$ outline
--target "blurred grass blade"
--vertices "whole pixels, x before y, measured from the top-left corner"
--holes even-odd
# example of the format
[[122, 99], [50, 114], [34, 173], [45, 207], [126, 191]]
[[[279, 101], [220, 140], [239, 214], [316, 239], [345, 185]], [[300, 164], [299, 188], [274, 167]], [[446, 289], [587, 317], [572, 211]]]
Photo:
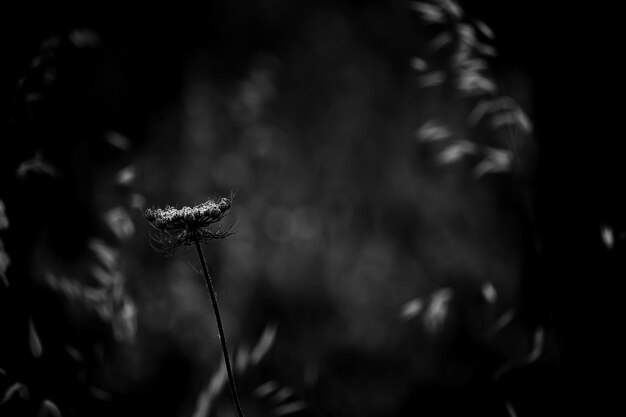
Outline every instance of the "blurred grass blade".
[[471, 47], [475, 46], [476, 40], [475, 32], [472, 26], [468, 24], [458, 24], [456, 30], [459, 37], [460, 41]]
[[431, 296], [431, 300], [427, 309], [424, 314], [423, 319], [424, 325], [427, 331], [432, 335], [437, 334], [442, 328], [448, 313], [449, 301], [451, 300], [453, 293], [452, 289], [448, 288], [443, 288], [438, 290]]
[[256, 397], [261, 398], [266, 397], [277, 390], [279, 386], [275, 381], [271, 380], [260, 385], [255, 389], [253, 393]]
[[456, 162], [465, 156], [470, 154], [474, 154], [478, 151], [476, 145], [471, 142], [464, 140], [453, 142], [453, 143], [443, 149], [443, 151], [438, 154], [436, 159], [439, 164], [450, 164]]
[[449, 32], [443, 32], [429, 42], [428, 46], [432, 51], [436, 51], [442, 48], [451, 43], [452, 43], [453, 38], [451, 33]]
[[38, 175], [48, 175], [54, 177], [60, 177], [60, 171], [56, 168], [48, 161], [46, 160], [41, 151], [37, 151], [35, 155], [32, 159], [22, 162], [18, 167], [16, 171], [16, 176], [20, 179], [22, 179], [29, 175], [33, 174]]
[[286, 387], [283, 387], [280, 389], [272, 395], [272, 399], [275, 403], [279, 403], [283, 402], [293, 395], [294, 391], [290, 388]]
[[77, 348], [72, 345], [68, 344], [66, 344], [65, 349], [66, 353], [74, 360], [78, 362], [82, 362], [83, 360], [83, 355]]
[[82, 29], [77, 29], [70, 32], [69, 37], [70, 42], [75, 46], [79, 48], [90, 48], [95, 47], [99, 45], [101, 41], [100, 36], [94, 31], [88, 29], [80, 28]]
[[428, 23], [440, 23], [444, 22], [445, 18], [444, 14], [441, 8], [437, 6], [421, 2], [414, 1], [409, 4], [409, 7], [416, 12], [420, 13], [423, 20]]
[[196, 407], [192, 416], [193, 417], [208, 417], [214, 405], [215, 400], [222, 391], [226, 383], [227, 375], [225, 364], [221, 362], [219, 367], [212, 377], [208, 385], [199, 395], [196, 403]]
[[511, 151], [504, 149], [488, 148], [487, 155], [474, 169], [474, 174], [477, 179], [488, 173], [507, 172], [511, 170], [512, 159], [512, 155]]
[[32, 317], [29, 320], [29, 347], [32, 355], [36, 358], [41, 357], [43, 351], [41, 342], [36, 330]]
[[493, 111], [494, 102], [491, 100], [482, 100], [474, 107], [470, 113], [467, 118], [468, 123], [472, 126], [476, 126], [485, 115]]
[[602, 241], [606, 248], [611, 249], [613, 248], [614, 242], [614, 237], [613, 230], [609, 227], [605, 225], [606, 226], [602, 226], [601, 231], [601, 235]]
[[116, 183], [120, 185], [129, 186], [134, 182], [136, 175], [136, 171], [133, 165], [121, 169], [116, 176]]
[[435, 71], [428, 73], [418, 77], [418, 81], [421, 87], [433, 87], [442, 84], [445, 80], [445, 75], [443, 71]]
[[402, 319], [407, 320], [411, 319], [417, 316], [423, 310], [424, 306], [423, 302], [420, 298], [416, 298], [404, 304], [401, 309], [400, 316]]
[[101, 263], [107, 270], [112, 271], [116, 270], [118, 265], [118, 255], [117, 251], [109, 246], [103, 241], [99, 239], [91, 239], [88, 244], [89, 249], [95, 254], [97, 258]]
[[483, 35], [489, 39], [494, 39], [494, 33], [492, 29], [484, 22], [480, 20], [476, 20], [474, 23], [476, 27]]
[[478, 95], [488, 93], [495, 93], [497, 88], [494, 82], [479, 72], [474, 70], [467, 70], [462, 72], [459, 78], [459, 89], [463, 92], [469, 95]]
[[490, 333], [495, 333], [501, 330], [511, 322], [515, 315], [515, 311], [516, 310], [512, 309], [504, 313], [494, 324], [490, 329]]
[[497, 299], [497, 293], [495, 288], [491, 282], [488, 282], [483, 284], [481, 289], [483, 296], [487, 302], [493, 304]]
[[28, 399], [28, 390], [26, 386], [19, 382], [15, 382], [15, 383], [9, 386], [5, 391], [0, 401], [0, 405], [5, 403], [9, 400], [16, 395], [18, 395], [22, 398]]
[[104, 141], [112, 146], [117, 148], [123, 151], [127, 151], [130, 149], [131, 143], [129, 139], [123, 135], [115, 131], [111, 131], [106, 133]]
[[59, 409], [51, 400], [45, 399], [42, 403], [37, 415], [37, 417], [61, 417], [62, 415]]
[[543, 353], [545, 340], [545, 331], [542, 327], [536, 329], [533, 335], [533, 343], [532, 348], [528, 355], [521, 358], [514, 359], [506, 363], [499, 369], [493, 375], [494, 380], [498, 380], [505, 374], [513, 369], [522, 367], [530, 364], [538, 360]]
[[487, 56], [494, 57], [498, 54], [497, 53], [496, 49], [492, 46], [488, 45], [484, 43], [476, 43], [475, 46], [476, 50], [483, 55]]
[[434, 121], [430, 120], [422, 125], [417, 131], [416, 134], [420, 142], [432, 142], [437, 141], [448, 138], [452, 136], [452, 131], [447, 126], [441, 125]]
[[113, 233], [121, 240], [128, 240], [135, 234], [135, 226], [128, 212], [122, 207], [115, 207], [105, 212], [104, 217], [105, 221]]
[[293, 413], [301, 411], [306, 409], [306, 404], [302, 401], [296, 401], [277, 407], [272, 412], [277, 416], [282, 416]]
[[246, 370], [250, 361], [250, 353], [248, 348], [246, 347], [240, 347], [237, 352], [235, 362], [235, 367], [237, 371], [242, 372]]
[[440, 0], [441, 4], [442, 2], [442, 7], [447, 11], [453, 16], [458, 19], [461, 19], [463, 16], [463, 11], [459, 5], [458, 4], [458, 3], [453, 0]]
[[505, 401], [505, 406], [510, 417], [517, 417], [517, 412], [516, 414], [515, 410], [509, 401]]
[[3, 230], [8, 228], [9, 226], [9, 222], [8, 217], [6, 214], [6, 208], [2, 200], [0, 198], [0, 230]]
[[277, 331], [277, 324], [268, 324], [265, 329], [258, 342], [252, 350], [250, 354], [250, 359], [253, 364], [258, 364], [265, 354], [267, 353], [274, 343]]
[[411, 60], [411, 66], [416, 70], [420, 72], [422, 72], [428, 69], [428, 64], [425, 60], [421, 58], [416, 57]]

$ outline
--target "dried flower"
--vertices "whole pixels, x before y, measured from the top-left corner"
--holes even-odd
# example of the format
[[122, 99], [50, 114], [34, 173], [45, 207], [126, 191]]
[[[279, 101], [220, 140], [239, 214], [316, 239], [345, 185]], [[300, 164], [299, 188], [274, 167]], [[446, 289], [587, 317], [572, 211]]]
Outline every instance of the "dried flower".
[[220, 239], [229, 236], [232, 225], [225, 230], [212, 230], [208, 227], [222, 220], [227, 214], [231, 206], [232, 194], [229, 198], [222, 198], [218, 203], [211, 200], [192, 208], [186, 206], [180, 209], [168, 206], [163, 209], [149, 209], [145, 211], [144, 216], [148, 220], [155, 230], [151, 235], [152, 240], [158, 245], [153, 247], [159, 252], [172, 255], [179, 253], [187, 247], [193, 244], [196, 248], [204, 275], [205, 284], [212, 303], [222, 347], [224, 362], [228, 377], [230, 390], [234, 406], [238, 417], [244, 417], [238, 397], [234, 376], [231, 365], [215, 289], [200, 245], [214, 239]]
[[218, 202], [211, 200], [193, 207], [184, 206], [181, 210], [167, 205], [164, 209], [146, 209], [144, 216], [155, 230], [151, 233], [152, 245], [158, 252], [169, 254], [175, 254], [197, 241], [206, 244], [209, 240], [225, 238], [230, 235], [231, 226], [226, 228], [208, 229], [211, 225], [220, 221], [227, 215], [231, 206], [231, 198], [223, 198]]

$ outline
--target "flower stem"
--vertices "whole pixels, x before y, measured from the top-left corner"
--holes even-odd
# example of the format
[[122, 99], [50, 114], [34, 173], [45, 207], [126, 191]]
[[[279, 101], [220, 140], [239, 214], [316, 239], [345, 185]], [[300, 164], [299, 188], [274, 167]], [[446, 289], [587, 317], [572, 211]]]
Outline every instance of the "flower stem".
[[236, 410], [239, 417], [244, 417], [239, 401], [235, 384], [234, 375], [232, 371], [222, 323], [216, 293], [213, 286], [211, 277], [209, 273], [203, 253], [200, 246], [200, 242], [195, 237], [194, 242], [203, 269], [206, 287], [210, 296], [217, 323], [224, 359], [228, 377], [231, 396]]

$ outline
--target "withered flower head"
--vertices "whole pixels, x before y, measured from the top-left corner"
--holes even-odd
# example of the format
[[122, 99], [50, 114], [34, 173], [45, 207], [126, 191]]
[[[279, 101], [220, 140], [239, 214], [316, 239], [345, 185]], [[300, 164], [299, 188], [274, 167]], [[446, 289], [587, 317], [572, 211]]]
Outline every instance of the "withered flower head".
[[223, 198], [218, 202], [210, 199], [204, 203], [193, 207], [186, 206], [180, 209], [168, 206], [163, 209], [147, 209], [143, 215], [155, 230], [151, 233], [152, 245], [155, 250], [167, 254], [176, 254], [197, 241], [206, 244], [209, 240], [225, 238], [231, 234], [230, 230], [232, 225], [225, 228], [219, 227], [212, 230], [208, 227], [222, 220], [228, 213], [231, 206], [232, 198]]

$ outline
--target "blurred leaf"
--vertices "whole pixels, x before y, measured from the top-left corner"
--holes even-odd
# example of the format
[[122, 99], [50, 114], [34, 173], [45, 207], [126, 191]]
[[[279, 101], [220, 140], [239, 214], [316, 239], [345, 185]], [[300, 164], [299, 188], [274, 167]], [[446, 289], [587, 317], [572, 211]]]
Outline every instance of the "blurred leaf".
[[117, 272], [118, 271], [112, 271], [107, 268], [106, 270], [98, 266], [93, 266], [90, 271], [91, 275], [96, 279], [101, 286], [106, 287], [111, 286], [121, 278]]
[[40, 45], [40, 49], [49, 51], [53, 49], [55, 49], [59, 47], [61, 43], [61, 37], [59, 36], [53, 36], [44, 40]]
[[67, 344], [66, 343], [65, 350], [69, 356], [73, 359], [78, 362], [82, 362], [83, 360], [83, 354], [75, 347], [69, 344]]
[[[603, 242], [605, 246], [609, 249], [613, 248], [614, 244], [614, 237], [613, 230], [609, 227], [605, 225], [606, 226], [602, 226], [601, 231], [602, 242]], [[0, 265], [0, 267], [0, 272], [2, 269]]]
[[507, 172], [511, 170], [512, 156], [511, 151], [503, 149], [488, 148], [487, 155], [474, 169], [474, 174], [477, 179], [488, 173], [501, 172]]
[[18, 167], [16, 171], [17, 177], [21, 179], [25, 177], [30, 174], [36, 174], [49, 175], [53, 177], [57, 177], [60, 176], [60, 172], [48, 161], [44, 157], [41, 151], [37, 151], [35, 155], [32, 159], [22, 162]]
[[62, 415], [60, 411], [56, 405], [52, 401], [45, 399], [42, 403], [38, 413], [36, 417], [61, 417]]
[[132, 208], [140, 210], [144, 209], [146, 205], [146, 200], [144, 196], [140, 194], [134, 192], [131, 196], [129, 204]]
[[472, 26], [468, 24], [460, 24], [456, 26], [456, 30], [459, 37], [460, 42], [462, 42], [468, 45], [473, 47], [476, 43], [476, 39], [475, 32]]
[[492, 57], [497, 55], [497, 53], [496, 49], [492, 46], [482, 43], [476, 43], [475, 46], [476, 50], [483, 55], [488, 56], [492, 56]]
[[443, 32], [436, 37], [432, 40], [430, 41], [428, 45], [431, 50], [436, 51], [451, 43], [453, 39], [452, 34], [449, 32]]
[[37, 55], [36, 57], [32, 59], [30, 66], [33, 69], [41, 65], [44, 61], [44, 57], [41, 55]]
[[279, 388], [279, 386], [275, 381], [271, 380], [260, 385], [254, 390], [253, 395], [254, 395], [259, 398], [267, 397], [268, 396]]
[[477, 125], [480, 120], [488, 113], [492, 112], [494, 105], [494, 101], [490, 100], [481, 100], [473, 109], [468, 116], [467, 120], [470, 125], [473, 126]]
[[277, 324], [268, 324], [265, 329], [256, 345], [252, 350], [250, 356], [251, 362], [254, 364], [258, 364], [265, 354], [267, 353], [274, 343], [277, 331]]
[[406, 320], [412, 319], [418, 315], [423, 310], [424, 304], [420, 298], [416, 298], [404, 304], [401, 309], [400, 317]]
[[199, 394], [194, 412], [192, 417], [204, 417], [208, 416], [214, 404], [215, 400], [222, 391], [227, 381], [227, 373], [226, 368], [223, 362], [220, 362], [220, 365], [217, 370], [213, 375], [207, 387]]
[[43, 80], [45, 84], [45, 85], [49, 86], [53, 84], [56, 79], [57, 75], [57, 72], [55, 68], [47, 68], [43, 74]]
[[11, 263], [11, 259], [4, 249], [4, 243], [0, 238], [0, 281], [4, 286], [8, 288], [10, 284], [5, 274], [7, 270]]
[[436, 159], [439, 164], [448, 164], [456, 162], [462, 158], [467, 155], [474, 154], [478, 151], [476, 145], [468, 141], [461, 140], [452, 143], [445, 148], [437, 155]]
[[443, 83], [445, 79], [445, 75], [443, 71], [434, 71], [429, 73], [428, 73], [418, 77], [418, 81], [422, 87], [431, 87], [439, 85]]
[[26, 94], [24, 97], [24, 101], [28, 103], [39, 101], [43, 98], [43, 95], [39, 92], [33, 92]]
[[101, 41], [100, 37], [94, 30], [84, 29], [77, 29], [70, 32], [69, 36], [70, 42], [79, 48], [95, 47], [99, 45]]
[[478, 58], [473, 58], [471, 59], [459, 60], [458, 65], [461, 71], [473, 72], [477, 72], [486, 69], [487, 67], [485, 60]]
[[274, 415], [281, 416], [301, 411], [306, 409], [306, 404], [302, 401], [296, 401], [277, 407], [273, 410]]
[[532, 129], [532, 126], [529, 120], [520, 108], [500, 114], [496, 115], [492, 118], [492, 127], [495, 129], [505, 126], [513, 126], [519, 128], [526, 133], [530, 133]]
[[445, 17], [441, 8], [437, 6], [421, 2], [414, 2], [416, 1], [410, 3], [409, 7], [413, 10], [418, 12], [422, 15], [422, 19], [428, 23], [441, 23], [445, 21]]
[[112, 325], [115, 338], [119, 341], [123, 341], [128, 343], [134, 340], [137, 330], [137, 314], [135, 305], [129, 298], [125, 298], [121, 307], [114, 316]]
[[411, 66], [416, 70], [422, 72], [428, 69], [428, 65], [426, 61], [424, 59], [415, 57], [411, 61]]
[[118, 255], [117, 251], [113, 248], [109, 246], [100, 239], [90, 239], [88, 246], [91, 251], [95, 254], [97, 258], [101, 263], [107, 270], [112, 271], [118, 268]]
[[536, 361], [540, 357], [543, 352], [544, 348], [545, 336], [545, 332], [543, 328], [537, 328], [534, 334], [533, 343], [533, 349], [527, 357], [526, 359], [526, 363], [531, 363]]
[[517, 414], [509, 401], [505, 401], [505, 406], [510, 417], [517, 417]]
[[106, 133], [104, 141], [111, 145], [123, 151], [126, 151], [130, 149], [131, 143], [129, 139], [123, 135], [114, 131], [110, 131]]
[[89, 392], [94, 398], [96, 398], [102, 401], [110, 401], [112, 397], [110, 393], [94, 386], [90, 385], [88, 386]]
[[504, 96], [496, 99], [481, 101], [472, 111], [468, 117], [468, 123], [475, 125], [484, 117], [488, 114], [494, 114], [499, 113], [491, 119], [492, 128], [496, 129], [508, 125], [512, 125], [517, 127], [526, 133], [532, 132], [532, 124], [527, 116], [514, 100], [509, 97]]
[[448, 288], [443, 288], [436, 291], [432, 296], [428, 307], [423, 316], [424, 325], [427, 331], [433, 335], [437, 334], [442, 328], [448, 313], [449, 302], [453, 294], [452, 290]]
[[128, 186], [132, 185], [134, 181], [136, 176], [136, 172], [134, 166], [130, 166], [126, 167], [119, 171], [116, 176], [116, 183], [120, 185]]
[[495, 288], [491, 282], [488, 282], [483, 284], [481, 289], [482, 291], [483, 296], [488, 303], [494, 303], [497, 299], [497, 293], [495, 289]]
[[432, 142], [437, 141], [448, 138], [452, 136], [452, 131], [446, 126], [438, 124], [435, 121], [431, 120], [422, 125], [417, 131], [416, 134], [420, 142]]
[[29, 320], [29, 347], [32, 354], [35, 358], [39, 358], [42, 354], [42, 345], [33, 322], [32, 317]]
[[495, 93], [496, 89], [495, 83], [491, 80], [483, 75], [478, 71], [470, 70], [462, 71], [459, 78], [459, 90], [470, 95], [477, 95], [487, 93]]
[[272, 399], [275, 403], [279, 403], [283, 402], [293, 395], [294, 392], [292, 388], [287, 387], [283, 387], [277, 391], [272, 395]]
[[23, 383], [17, 382], [7, 388], [1, 400], [0, 399], [0, 404], [4, 404], [17, 394], [23, 399], [28, 399], [29, 395], [27, 387]]
[[494, 39], [494, 33], [490, 27], [487, 24], [480, 20], [476, 20], [474, 23], [477, 29], [486, 37], [490, 39]]
[[533, 335], [533, 345], [529, 354], [521, 358], [516, 358], [506, 363], [499, 369], [493, 375], [494, 380], [498, 380], [506, 373], [513, 369], [525, 366], [537, 361], [543, 352], [545, 339], [545, 332], [543, 328], [537, 328]]
[[453, 0], [440, 0], [444, 9], [446, 10], [457, 19], [461, 19], [463, 15], [463, 11], [459, 5]]
[[235, 363], [235, 367], [237, 371], [241, 372], [245, 371], [250, 361], [250, 353], [248, 348], [244, 346], [245, 347], [239, 347], [238, 351], [237, 352]]
[[3, 230], [8, 228], [9, 226], [9, 222], [8, 218], [6, 214], [6, 209], [4, 204], [2, 200], [0, 198], [0, 230]]
[[111, 209], [104, 214], [105, 221], [116, 236], [121, 240], [125, 240], [129, 239], [134, 235], [135, 229], [133, 221], [125, 209], [121, 207], [116, 207]]

